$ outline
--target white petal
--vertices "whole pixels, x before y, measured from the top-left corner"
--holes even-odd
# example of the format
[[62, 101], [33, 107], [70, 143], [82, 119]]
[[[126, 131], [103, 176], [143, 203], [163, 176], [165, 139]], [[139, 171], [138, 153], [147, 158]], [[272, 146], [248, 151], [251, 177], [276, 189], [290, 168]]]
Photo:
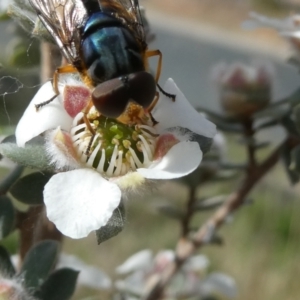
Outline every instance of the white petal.
[[160, 97], [158, 102], [152, 112], [154, 119], [158, 121], [158, 124], [154, 127], [160, 132], [161, 132], [168, 128], [175, 127], [181, 127], [186, 128], [200, 135], [211, 138], [215, 135], [216, 131], [216, 127], [213, 123], [209, 121], [201, 114], [196, 111], [188, 101], [183, 94], [176, 85], [172, 79], [168, 79], [163, 88], [167, 93], [175, 94], [176, 98], [174, 102], [166, 96], [160, 93]]
[[116, 268], [116, 272], [120, 274], [124, 274], [132, 272], [137, 270], [144, 269], [144, 270], [151, 266], [152, 258], [152, 251], [148, 249], [146, 249], [138, 252], [129, 257], [124, 263]]
[[64, 235], [68, 236], [75, 239], [86, 237], [90, 232], [98, 229], [106, 224], [112, 215], [113, 211], [118, 207], [121, 197], [121, 192], [117, 185], [106, 180], [98, 173], [89, 169], [78, 169], [69, 172], [61, 173], [54, 175], [46, 185], [44, 191], [44, 200], [48, 217]]
[[107, 289], [111, 288], [112, 283], [110, 277], [101, 270], [91, 265], [88, 265], [77, 257], [73, 255], [63, 254], [60, 255], [58, 263], [56, 269], [68, 267], [80, 271], [77, 283], [88, 287], [101, 290], [103, 289]]
[[203, 281], [203, 285], [202, 288], [206, 294], [206, 295], [215, 294], [217, 293], [218, 295], [227, 297], [228, 298], [232, 299], [237, 297], [237, 287], [234, 279], [231, 277], [225, 274], [217, 272], [211, 274]]
[[196, 169], [200, 163], [202, 159], [202, 152], [199, 147], [198, 143], [194, 142], [185, 141], [174, 145], [160, 161], [152, 164], [149, 168], [140, 168], [136, 171], [146, 178], [151, 179], [169, 179], [181, 177], [186, 175], [190, 173]]
[[16, 131], [16, 135], [17, 145], [20, 147], [24, 147], [25, 143], [35, 137], [47, 130], [55, 128], [59, 126], [65, 130], [71, 129], [72, 119], [67, 113], [64, 109], [58, 96], [58, 97], [50, 103], [42, 107], [37, 111], [34, 104], [39, 104], [48, 100], [55, 95], [52, 84], [51, 82], [47, 82], [42, 86], [34, 97], [25, 111], [22, 117], [17, 126]]
[[207, 269], [209, 265], [209, 261], [207, 257], [204, 255], [195, 255], [197, 256], [193, 256], [187, 260], [183, 267], [184, 270], [189, 271], [195, 271], [195, 272], [199, 271], [203, 271]]

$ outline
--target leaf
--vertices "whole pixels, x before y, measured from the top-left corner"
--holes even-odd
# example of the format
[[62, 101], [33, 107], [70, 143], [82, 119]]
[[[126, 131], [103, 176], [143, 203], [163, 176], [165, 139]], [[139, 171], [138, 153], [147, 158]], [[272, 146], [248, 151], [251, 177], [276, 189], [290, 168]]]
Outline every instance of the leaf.
[[270, 146], [271, 142], [267, 141], [258, 142], [255, 138], [251, 137], [247, 138], [248, 137], [244, 137], [240, 139], [239, 140], [238, 142], [243, 145], [250, 146], [258, 150], [261, 149], [263, 149], [269, 146]]
[[282, 124], [288, 132], [297, 136], [298, 134], [299, 136], [299, 133], [296, 126], [295, 122], [292, 120], [290, 115], [283, 117], [281, 121]]
[[201, 199], [196, 202], [194, 208], [195, 210], [202, 211], [211, 210], [216, 208], [223, 204], [227, 196], [223, 195], [218, 195], [220, 196], [217, 196], [205, 199]]
[[97, 241], [98, 245], [120, 233], [123, 229], [125, 225], [125, 218], [126, 220], [125, 213], [125, 208], [122, 200], [121, 203], [117, 209], [115, 209], [112, 216], [106, 225], [97, 230], [96, 233]]
[[0, 240], [1, 240], [8, 235], [14, 229], [15, 217], [15, 211], [11, 201], [7, 196], [0, 196]]
[[300, 176], [300, 146], [296, 146], [298, 147], [293, 148], [291, 152], [291, 161], [290, 168], [291, 170], [297, 172]]
[[47, 280], [43, 283], [36, 295], [39, 299], [44, 300], [66, 300], [71, 299], [76, 287], [76, 283], [78, 276], [79, 272], [68, 268], [64, 268], [58, 270], [51, 274]]
[[245, 170], [247, 168], [247, 164], [241, 164], [229, 163], [225, 162], [227, 163], [222, 163], [220, 164], [220, 168], [224, 170]]
[[21, 175], [23, 171], [24, 168], [21, 166], [16, 166], [5, 178], [0, 181], [0, 195], [3, 195], [7, 193], [7, 192], [14, 183]]
[[39, 169], [50, 172], [54, 172], [55, 168], [53, 164], [51, 164], [44, 147], [44, 139], [41, 137], [36, 137], [26, 143], [25, 147], [21, 148], [17, 146], [15, 136], [9, 136], [3, 140], [0, 144], [0, 153], [4, 156], [21, 165], [25, 166]]
[[168, 217], [173, 219], [180, 220], [182, 219], [184, 215], [182, 211], [176, 207], [173, 206], [169, 204], [165, 204], [167, 205], [162, 205], [158, 207], [158, 211], [162, 214]]
[[208, 115], [209, 119], [210, 120], [216, 125], [218, 129], [226, 132], [239, 133], [243, 133], [244, 130], [240, 123], [240, 120], [237, 119], [232, 117], [227, 117], [211, 111], [203, 108], [199, 108], [198, 111], [203, 112]]
[[272, 119], [261, 123], [256, 126], [255, 126], [254, 130], [257, 131], [263, 129], [264, 129], [278, 125], [278, 120], [274, 120]]
[[279, 120], [290, 113], [290, 110], [291, 108], [289, 103], [285, 102], [280, 105], [276, 105], [276, 102], [274, 105], [270, 105], [266, 108], [263, 110], [261, 110], [253, 115], [253, 116], [255, 119], [266, 118], [271, 118], [274, 120]]
[[5, 248], [0, 245], [0, 273], [4, 275], [6, 276], [4, 277], [11, 277], [15, 275], [15, 270], [12, 263], [10, 259], [10, 255]]
[[59, 243], [51, 240], [47, 240], [39, 243], [32, 248], [30, 250], [25, 257], [24, 262], [21, 269], [20, 276], [24, 280], [24, 284], [26, 288], [31, 289], [35, 289], [39, 287], [46, 279], [54, 267], [59, 253]]
[[11, 187], [10, 192], [17, 200], [26, 204], [33, 205], [39, 205], [43, 204], [43, 191], [44, 187], [51, 177], [53, 175], [49, 173], [41, 173], [37, 172], [26, 176], [20, 179]]
[[286, 147], [283, 147], [281, 154], [285, 168], [286, 171], [289, 179], [291, 183], [293, 185], [299, 182], [300, 178], [300, 173], [296, 172], [296, 171], [291, 169], [291, 165], [292, 161], [291, 151], [289, 147], [288, 146], [284, 146]]

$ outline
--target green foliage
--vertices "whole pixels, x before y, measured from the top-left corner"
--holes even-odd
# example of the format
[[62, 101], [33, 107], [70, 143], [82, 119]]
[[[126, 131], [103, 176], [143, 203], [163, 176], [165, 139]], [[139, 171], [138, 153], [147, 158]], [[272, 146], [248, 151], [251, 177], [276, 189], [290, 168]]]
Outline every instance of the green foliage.
[[0, 240], [1, 240], [5, 237], [10, 234], [10, 232], [14, 229], [15, 217], [15, 211], [13, 206], [9, 197], [5, 196], [0, 196]]
[[43, 205], [43, 191], [44, 187], [49, 180], [53, 174], [45, 173], [33, 173], [20, 179], [11, 187], [10, 192], [16, 199], [23, 203], [30, 205]]
[[31, 290], [37, 289], [47, 278], [54, 267], [59, 253], [59, 244], [54, 241], [46, 240], [38, 244], [27, 253], [22, 266], [19, 276], [24, 279], [24, 284], [27, 289]]
[[44, 147], [44, 140], [42, 137], [38, 137], [34, 138], [28, 142], [26, 144], [24, 148], [17, 147], [15, 136], [10, 136], [5, 138], [0, 145], [0, 153], [20, 165], [35, 168], [46, 171], [51, 172], [55, 172], [55, 167], [51, 164]]
[[35, 294], [35, 296], [42, 300], [66, 300], [70, 299], [74, 292], [75, 291], [76, 283], [79, 272], [68, 268], [63, 268], [65, 269], [60, 269], [52, 273], [49, 277], [41, 286], [39, 290]]
[[15, 275], [15, 270], [12, 263], [10, 259], [10, 256], [6, 249], [4, 247], [0, 246], [0, 272], [1, 274], [5, 274], [6, 276], [11, 277]]

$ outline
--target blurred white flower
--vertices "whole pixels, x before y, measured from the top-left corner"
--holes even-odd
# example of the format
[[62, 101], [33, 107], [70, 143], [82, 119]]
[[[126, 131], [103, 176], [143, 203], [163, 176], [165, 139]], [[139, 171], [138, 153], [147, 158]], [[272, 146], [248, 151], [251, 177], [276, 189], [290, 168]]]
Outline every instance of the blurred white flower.
[[152, 255], [152, 251], [148, 249], [147, 249], [140, 251], [131, 256], [121, 265], [116, 268], [116, 272], [119, 274], [125, 274], [136, 271], [142, 269], [146, 270], [147, 269], [151, 267], [153, 258]]
[[229, 276], [225, 274], [217, 272], [215, 272], [210, 274], [203, 280], [202, 291], [207, 295], [211, 295], [224, 296], [228, 298], [233, 299], [237, 297], [237, 287], [235, 281]]
[[56, 266], [56, 269], [64, 268], [67, 267], [80, 272], [77, 281], [77, 285], [81, 285], [95, 289], [103, 290], [110, 289], [112, 284], [110, 278], [104, 272], [97, 268], [91, 265], [88, 265], [77, 257], [76, 256], [62, 253], [60, 254], [58, 262]]
[[[34, 137], [47, 131], [46, 151], [52, 162], [60, 173], [54, 175], [46, 185], [44, 191], [44, 200], [47, 210], [47, 216], [63, 234], [73, 238], [81, 238], [107, 224], [114, 210], [119, 206], [121, 197], [138, 188], [143, 188], [148, 180], [177, 178], [187, 175], [197, 168], [202, 159], [202, 142], [210, 144], [212, 138], [216, 132], [215, 125], [208, 121], [192, 107], [173, 81], [169, 79], [164, 86], [164, 90], [176, 95], [176, 102], [161, 94], [158, 102], [151, 112], [152, 116], [158, 123], [154, 124], [147, 112], [143, 111], [135, 104], [131, 104], [130, 109], [131, 117], [138, 121], [134, 123], [121, 119], [121, 121], [107, 118], [101, 114], [93, 107], [85, 114], [81, 112], [90, 100], [91, 92], [77, 77], [67, 75], [62, 77], [59, 83], [60, 94], [55, 100], [36, 111], [35, 105], [43, 102], [55, 96], [51, 82], [46, 83], [42, 86], [27, 108], [16, 129], [17, 146], [24, 147], [25, 143]], [[135, 116], [136, 110], [139, 115]]]
[[297, 58], [300, 59], [300, 14], [296, 14], [283, 19], [271, 18], [259, 14], [251, 11], [250, 16], [251, 20], [248, 20], [243, 23], [243, 27], [246, 29], [254, 29], [262, 27], [268, 27], [273, 28], [279, 32], [283, 36], [287, 38], [287, 39], [296, 51]]
[[[209, 263], [208, 259], [203, 255], [195, 255], [188, 259], [177, 274], [172, 280], [165, 293], [166, 299], [182, 299], [181, 297], [185, 297], [184, 299], [195, 299], [192, 297], [207, 297], [213, 295], [224, 296], [231, 299], [235, 298], [237, 294], [237, 289], [234, 280], [225, 274], [219, 273], [212, 273], [206, 276], [207, 270]], [[125, 298], [132, 296], [139, 298], [147, 294], [166, 267], [175, 260], [175, 253], [170, 250], [162, 250], [155, 256], [148, 250], [142, 250], [127, 259], [122, 265], [117, 268], [117, 273], [126, 275], [124, 279], [115, 281], [115, 285], [117, 289]], [[145, 258], [145, 264], [142, 263], [142, 258]]]

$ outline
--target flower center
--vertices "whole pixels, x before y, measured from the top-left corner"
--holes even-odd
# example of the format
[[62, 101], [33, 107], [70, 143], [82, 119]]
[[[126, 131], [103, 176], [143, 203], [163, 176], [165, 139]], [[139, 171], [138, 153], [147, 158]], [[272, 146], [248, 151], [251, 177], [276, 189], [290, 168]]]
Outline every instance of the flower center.
[[95, 169], [105, 176], [110, 177], [120, 176], [142, 167], [148, 167], [152, 162], [155, 150], [157, 135], [156, 131], [153, 127], [149, 125], [149, 118], [138, 124], [130, 125], [121, 123], [115, 119], [109, 118], [99, 114], [93, 106], [85, 118], [83, 113], [78, 114], [74, 121], [71, 133], [73, 144], [82, 163]]

